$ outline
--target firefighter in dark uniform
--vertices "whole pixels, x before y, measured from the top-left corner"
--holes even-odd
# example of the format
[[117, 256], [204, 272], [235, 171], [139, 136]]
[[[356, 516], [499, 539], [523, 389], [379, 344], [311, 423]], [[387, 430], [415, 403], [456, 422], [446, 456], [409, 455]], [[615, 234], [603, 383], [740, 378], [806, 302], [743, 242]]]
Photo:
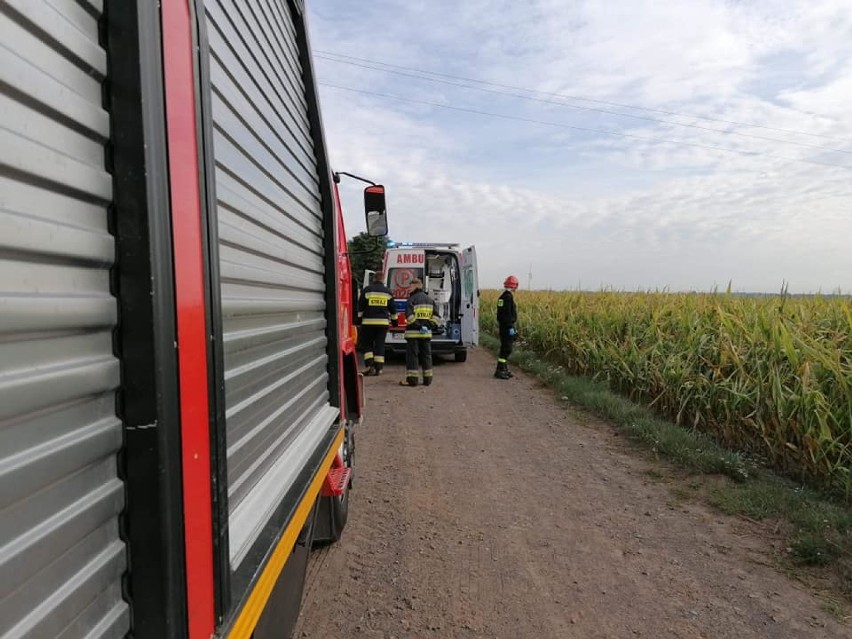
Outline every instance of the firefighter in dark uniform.
[[365, 371], [363, 375], [372, 376], [381, 375], [385, 360], [384, 354], [386, 337], [390, 323], [391, 312], [393, 303], [393, 295], [390, 289], [383, 284], [383, 273], [378, 272], [373, 274], [371, 283], [363, 289], [359, 302], [358, 313], [360, 328], [358, 343], [358, 350], [364, 354]]
[[406, 342], [406, 380], [399, 383], [402, 385], [417, 386], [419, 375], [422, 369], [422, 382], [424, 386], [429, 386], [433, 379], [431, 346], [432, 330], [438, 326], [439, 318], [436, 304], [422, 289], [423, 283], [418, 277], [412, 281], [413, 290], [407, 301], [406, 308], [406, 329], [404, 335]]
[[508, 359], [512, 352], [514, 343], [518, 335], [515, 325], [517, 321], [517, 311], [513, 294], [518, 289], [518, 279], [510, 274], [503, 283], [504, 290], [497, 302], [497, 320], [499, 328], [500, 346], [497, 363], [497, 367], [494, 376], [499, 379], [509, 380], [513, 375], [508, 368]]

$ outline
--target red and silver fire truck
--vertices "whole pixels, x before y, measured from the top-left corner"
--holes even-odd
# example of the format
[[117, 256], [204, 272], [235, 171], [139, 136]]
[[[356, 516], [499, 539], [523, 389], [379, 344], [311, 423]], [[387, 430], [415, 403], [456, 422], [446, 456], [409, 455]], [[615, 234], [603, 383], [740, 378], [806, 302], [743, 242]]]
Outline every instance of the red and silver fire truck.
[[[361, 419], [362, 397], [354, 347], [352, 284], [339, 199], [328, 163], [303, 5], [299, 0], [3, 0], [0, 4], [0, 485], [0, 637], [133, 637], [137, 639], [287, 637], [297, 616], [310, 546], [338, 539], [347, 518], [354, 426]], [[386, 234], [383, 187], [365, 189], [368, 230]]]

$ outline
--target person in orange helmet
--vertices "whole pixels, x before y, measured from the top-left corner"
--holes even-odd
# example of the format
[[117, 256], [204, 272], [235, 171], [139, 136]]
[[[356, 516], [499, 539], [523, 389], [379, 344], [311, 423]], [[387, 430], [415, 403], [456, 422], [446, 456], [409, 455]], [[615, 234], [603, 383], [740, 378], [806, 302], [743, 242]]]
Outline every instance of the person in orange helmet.
[[504, 290], [497, 302], [497, 319], [499, 328], [500, 350], [498, 354], [497, 366], [494, 376], [499, 379], [507, 380], [514, 376], [508, 368], [508, 359], [512, 352], [514, 343], [518, 335], [515, 325], [517, 321], [517, 309], [514, 299], [514, 293], [518, 287], [518, 278], [510, 274], [503, 283]]

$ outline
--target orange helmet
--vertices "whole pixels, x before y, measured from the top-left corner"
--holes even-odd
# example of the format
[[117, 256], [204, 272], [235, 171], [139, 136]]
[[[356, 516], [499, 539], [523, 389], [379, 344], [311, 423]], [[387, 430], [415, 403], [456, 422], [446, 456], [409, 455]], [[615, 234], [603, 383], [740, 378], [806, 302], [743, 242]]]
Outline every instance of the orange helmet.
[[503, 285], [504, 288], [517, 289], [519, 284], [518, 279], [514, 275], [510, 275], [504, 280]]

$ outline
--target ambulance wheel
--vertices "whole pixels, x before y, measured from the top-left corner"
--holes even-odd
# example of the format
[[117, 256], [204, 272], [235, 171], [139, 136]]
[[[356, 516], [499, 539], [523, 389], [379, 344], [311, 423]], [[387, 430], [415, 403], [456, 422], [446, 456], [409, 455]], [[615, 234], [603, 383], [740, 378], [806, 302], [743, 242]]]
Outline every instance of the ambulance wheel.
[[463, 350], [459, 351], [455, 351], [454, 356], [455, 362], [462, 363], [466, 361], [467, 359], [467, 350]]

